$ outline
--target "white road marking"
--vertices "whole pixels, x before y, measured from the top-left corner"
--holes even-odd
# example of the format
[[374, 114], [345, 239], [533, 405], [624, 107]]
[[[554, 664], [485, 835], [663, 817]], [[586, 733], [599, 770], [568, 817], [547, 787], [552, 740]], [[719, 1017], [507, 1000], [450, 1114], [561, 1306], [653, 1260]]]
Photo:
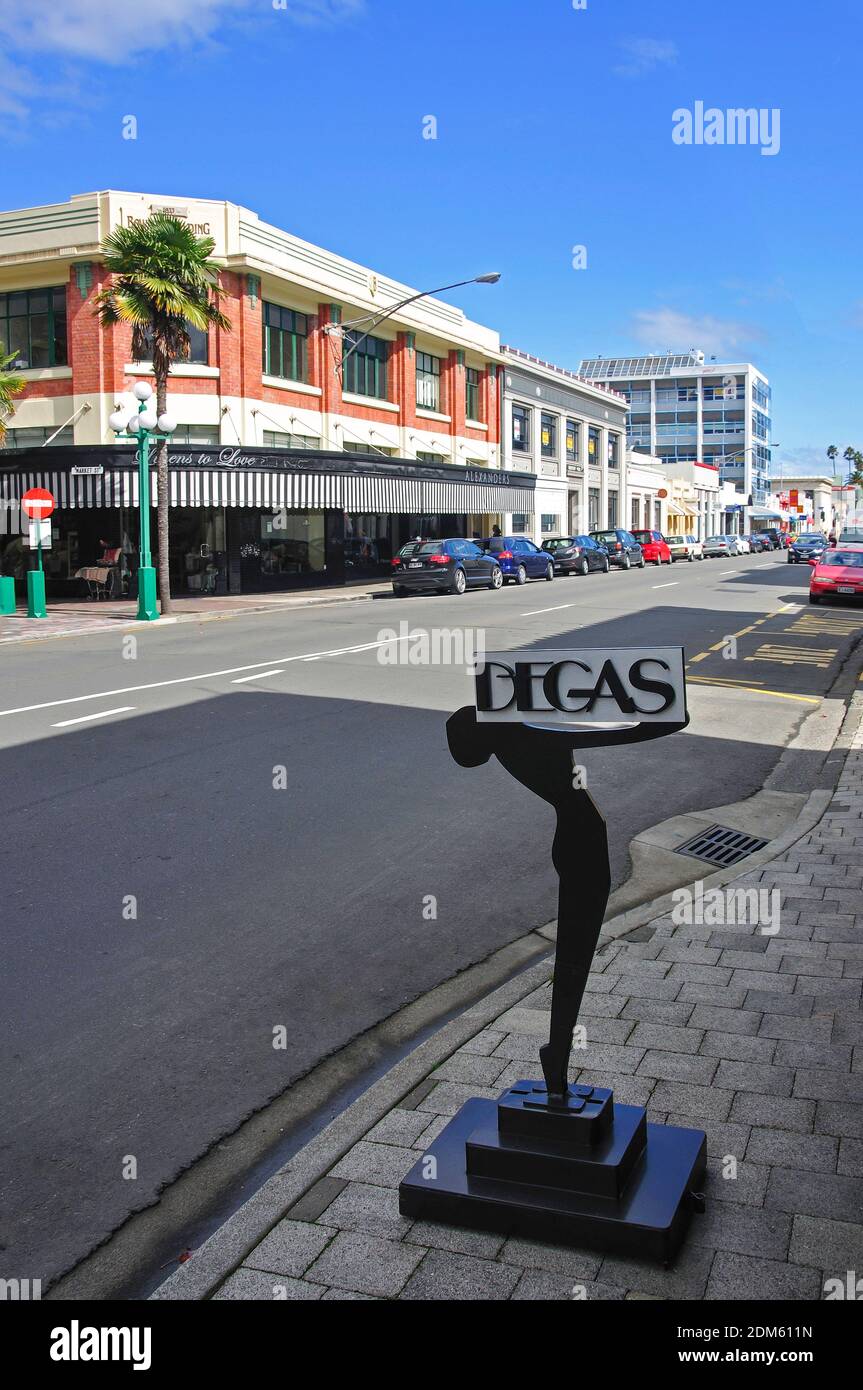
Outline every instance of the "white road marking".
[[572, 607], [574, 604], [562, 604], [540, 610], [532, 610], [526, 613], [521, 614], [521, 616], [532, 616], [549, 612], [558, 611]]
[[729, 574], [736, 573], [736, 569], [730, 569], [728, 570], [719, 572], [720, 575], [725, 575]]
[[678, 581], [669, 581], [661, 584], [651, 585], [652, 589], [658, 589], [666, 587], [676, 586], [678, 583]]
[[58, 728], [62, 728], [126, 712], [132, 711], [135, 707], [127, 706], [113, 709], [56, 723], [51, 727]]
[[230, 683], [237, 684], [244, 683], [283, 673], [281, 668], [278, 668], [236, 678]]
[[[0, 711], [0, 717], [29, 712], [147, 690], [163, 688], [236, 674], [241, 672], [257, 670], [268, 666], [268, 662], [260, 662], [167, 680], [44, 702]], [[279, 659], [285, 664], [306, 660], [310, 657], [331, 657], [374, 649], [410, 639], [414, 635], [410, 633], [399, 637], [315, 653], [290, 656]]]

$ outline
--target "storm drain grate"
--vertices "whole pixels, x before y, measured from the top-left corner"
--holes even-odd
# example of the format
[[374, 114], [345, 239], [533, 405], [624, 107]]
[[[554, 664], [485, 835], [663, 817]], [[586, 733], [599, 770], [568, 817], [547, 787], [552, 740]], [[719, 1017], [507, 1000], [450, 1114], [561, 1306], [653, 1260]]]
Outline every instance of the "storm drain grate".
[[766, 846], [769, 841], [720, 825], [714, 825], [692, 837], [677, 849], [677, 853], [697, 858], [719, 867], [731, 866]]

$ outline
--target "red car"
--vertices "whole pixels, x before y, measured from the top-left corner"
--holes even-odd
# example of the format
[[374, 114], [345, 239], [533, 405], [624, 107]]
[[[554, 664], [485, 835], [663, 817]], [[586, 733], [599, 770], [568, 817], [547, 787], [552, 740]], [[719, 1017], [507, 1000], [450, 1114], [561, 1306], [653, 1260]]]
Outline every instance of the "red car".
[[673, 560], [670, 548], [660, 532], [653, 530], [637, 530], [632, 533], [641, 546], [645, 561], [659, 565], [663, 563], [672, 564]]
[[809, 560], [811, 567], [809, 603], [817, 604], [829, 596], [847, 599], [863, 598], [863, 544], [845, 545], [839, 544], [836, 549], [825, 551], [820, 559]]

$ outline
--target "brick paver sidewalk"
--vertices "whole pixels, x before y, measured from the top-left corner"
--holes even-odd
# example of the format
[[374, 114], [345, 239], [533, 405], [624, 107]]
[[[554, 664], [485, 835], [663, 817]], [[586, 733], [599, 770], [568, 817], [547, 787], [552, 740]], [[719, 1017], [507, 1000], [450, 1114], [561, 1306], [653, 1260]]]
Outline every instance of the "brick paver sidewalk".
[[706, 1129], [710, 1154], [706, 1214], [694, 1217], [683, 1249], [671, 1270], [638, 1261], [405, 1219], [398, 1214], [397, 1185], [450, 1116], [471, 1096], [496, 1097], [515, 1080], [538, 1073], [538, 1046], [547, 1034], [550, 987], [544, 982], [461, 1047], [371, 1129], [272, 1228], [214, 1294], [218, 1299], [570, 1299], [820, 1299], [826, 1280], [863, 1272], [863, 1027], [860, 1008], [863, 948], [863, 737], [858, 727], [832, 804], [817, 828], [764, 870], [736, 878], [728, 887], [778, 888], [781, 895], [780, 930], [771, 936], [756, 926], [677, 925], [667, 916], [599, 950], [582, 1013], [589, 1043], [571, 1077], [614, 1088], [617, 1100], [647, 1106], [650, 1120]]

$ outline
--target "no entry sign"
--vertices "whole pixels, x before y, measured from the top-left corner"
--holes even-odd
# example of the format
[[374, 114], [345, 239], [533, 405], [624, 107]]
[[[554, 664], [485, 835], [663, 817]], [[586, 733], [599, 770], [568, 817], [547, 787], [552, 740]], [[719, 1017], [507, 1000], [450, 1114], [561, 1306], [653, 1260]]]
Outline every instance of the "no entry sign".
[[25, 492], [21, 500], [22, 507], [28, 517], [37, 520], [43, 520], [51, 515], [56, 505], [54, 496], [44, 488], [33, 488]]

